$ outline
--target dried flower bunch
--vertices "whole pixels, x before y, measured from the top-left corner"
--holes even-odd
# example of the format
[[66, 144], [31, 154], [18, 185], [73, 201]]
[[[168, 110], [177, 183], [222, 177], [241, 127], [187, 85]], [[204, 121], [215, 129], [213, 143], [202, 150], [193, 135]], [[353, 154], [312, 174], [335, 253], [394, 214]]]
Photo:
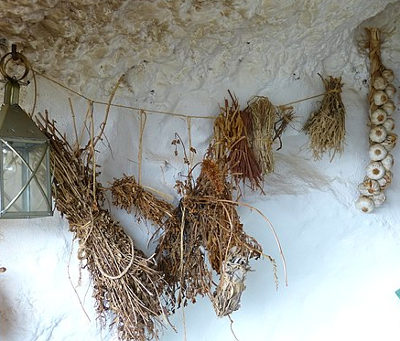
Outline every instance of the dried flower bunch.
[[395, 146], [397, 141], [397, 136], [393, 131], [395, 124], [394, 118], [391, 116], [395, 110], [393, 98], [396, 90], [392, 83], [394, 80], [394, 75], [392, 70], [386, 68], [381, 61], [381, 31], [377, 28], [365, 28], [369, 39], [364, 46], [369, 50], [370, 67], [369, 110], [369, 124], [370, 128], [369, 137], [369, 155], [371, 161], [366, 168], [366, 176], [363, 181], [358, 187], [360, 194], [355, 206], [362, 211], [367, 213], [373, 211], [375, 207], [381, 206], [386, 199], [384, 192], [392, 180], [393, 175], [391, 170], [394, 162], [393, 155], [390, 153]]
[[45, 116], [40, 115], [39, 125], [44, 133], [48, 136], [51, 142], [51, 158], [52, 172], [54, 176], [54, 190], [57, 209], [67, 218], [71, 231], [79, 242], [79, 249], [78, 256], [82, 263], [82, 267], [88, 269], [93, 282], [94, 296], [99, 317], [104, 324], [109, 316], [114, 318], [111, 324], [116, 326], [120, 340], [136, 340], [141, 341], [158, 338], [158, 333], [161, 328], [164, 311], [160, 298], [165, 288], [165, 284], [162, 273], [156, 270], [154, 259], [148, 259], [140, 250], [136, 250], [132, 240], [118, 223], [112, 220], [108, 211], [101, 208], [104, 196], [102, 188], [96, 179], [93, 138], [84, 149], [73, 148], [56, 128], [54, 122], [50, 122], [46, 112]]
[[344, 149], [345, 137], [346, 132], [345, 127], [345, 118], [346, 114], [344, 105], [341, 98], [342, 86], [341, 77], [337, 78], [331, 77], [325, 79], [320, 75], [325, 87], [326, 93], [318, 110], [310, 115], [303, 128], [307, 135], [309, 135], [309, 147], [312, 151], [315, 159], [321, 159], [324, 153], [328, 152], [331, 153], [331, 161], [337, 153], [342, 153]]

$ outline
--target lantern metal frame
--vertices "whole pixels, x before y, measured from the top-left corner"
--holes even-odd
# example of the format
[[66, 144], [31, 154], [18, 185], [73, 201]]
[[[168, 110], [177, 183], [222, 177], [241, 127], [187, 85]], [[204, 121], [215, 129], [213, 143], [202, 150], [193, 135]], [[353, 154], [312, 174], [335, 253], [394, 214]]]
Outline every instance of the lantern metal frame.
[[[53, 209], [51, 187], [50, 158], [50, 140], [37, 126], [30, 117], [18, 104], [21, 80], [29, 74], [29, 64], [25, 56], [17, 52], [14, 44], [11, 52], [5, 55], [0, 61], [0, 72], [5, 77], [6, 83], [4, 93], [4, 103], [0, 112], [0, 219], [15, 218], [28, 218], [49, 216], [53, 215]], [[25, 68], [24, 74], [19, 78], [9, 76], [6, 70], [7, 64], [11, 61], [21, 61]], [[11, 180], [5, 178], [7, 167], [14, 167], [18, 170], [14, 174]], [[9, 164], [5, 164], [4, 160], [8, 155], [12, 156]], [[40, 172], [41, 178], [38, 177]]]

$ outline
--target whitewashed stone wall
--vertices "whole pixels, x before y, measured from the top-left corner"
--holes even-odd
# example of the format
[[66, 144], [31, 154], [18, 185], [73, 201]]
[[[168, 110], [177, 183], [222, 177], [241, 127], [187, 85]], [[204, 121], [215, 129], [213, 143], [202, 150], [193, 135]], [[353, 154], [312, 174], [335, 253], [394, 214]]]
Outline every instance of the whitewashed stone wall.
[[[285, 287], [279, 254], [270, 231], [257, 214], [241, 208], [240, 212], [246, 231], [257, 238], [267, 252], [278, 260], [280, 287], [276, 292], [270, 264], [266, 261], [252, 262], [254, 272], [249, 274], [241, 310], [232, 315], [234, 331], [239, 340], [300, 341], [339, 340], [398, 341], [400, 333], [400, 301], [394, 293], [400, 286], [400, 182], [398, 162], [394, 166], [394, 180], [387, 192], [387, 203], [367, 216], [353, 208], [358, 195], [357, 185], [362, 180], [368, 160], [367, 94], [368, 88], [368, 58], [357, 49], [365, 26], [383, 27], [391, 34], [385, 36], [382, 58], [400, 80], [400, 1], [327, 0], [297, 1], [113, 1], [106, 5], [96, 5], [88, 1], [19, 1], [3, 0], [0, 5], [0, 36], [3, 54], [8, 51], [11, 43], [17, 43], [36, 69], [94, 100], [106, 101], [120, 75], [125, 74], [124, 82], [115, 97], [115, 102], [132, 107], [194, 115], [216, 115], [228, 89], [235, 93], [243, 107], [252, 95], [267, 95], [274, 104], [283, 104], [323, 92], [323, 87], [317, 73], [344, 77], [343, 101], [347, 109], [347, 144], [344, 154], [330, 162], [328, 157], [316, 163], [307, 149], [307, 138], [300, 130], [309, 113], [318, 106], [318, 98], [295, 105], [296, 120], [283, 139], [283, 147], [276, 155], [276, 171], [265, 180], [266, 196], [246, 192], [245, 201], [261, 210], [271, 221], [277, 230], [288, 264], [289, 286]], [[100, 328], [94, 312], [90, 280], [85, 271], [79, 272], [75, 243], [64, 219], [57, 213], [51, 218], [28, 220], [0, 220], [0, 265], [8, 269], [0, 275], [0, 340], [13, 341], [116, 340], [115, 331]], [[187, 121], [181, 118], [148, 112], [144, 138], [142, 183], [177, 198], [172, 185], [186, 169], [172, 151], [171, 141], [176, 131], [187, 142]], [[106, 131], [108, 142], [101, 146], [98, 161], [102, 168], [101, 182], [106, 183], [123, 174], [137, 174], [139, 115], [137, 110], [112, 108]], [[170, 319], [179, 333], [167, 328], [161, 339], [165, 341], [179, 340], [218, 341], [234, 340], [228, 319], [216, 319], [210, 301], [200, 299], [198, 303], [185, 309], [185, 332], [182, 310]], [[37, 112], [47, 108], [62, 130], [70, 134], [72, 130], [69, 97], [80, 120], [86, 116], [87, 104], [85, 100], [38, 75]], [[137, 224], [132, 216], [112, 207], [113, 216], [121, 222], [138, 246], [150, 254], [152, 249], [145, 249], [153, 227]], [[198, 152], [195, 162], [201, 159], [212, 133], [212, 120], [192, 119], [192, 143]], [[28, 111], [33, 107], [33, 81], [21, 94], [23, 107]], [[98, 124], [104, 118], [105, 106], [97, 103], [94, 108]], [[393, 116], [400, 122], [398, 109]], [[399, 154], [396, 149], [393, 156], [398, 160]]]

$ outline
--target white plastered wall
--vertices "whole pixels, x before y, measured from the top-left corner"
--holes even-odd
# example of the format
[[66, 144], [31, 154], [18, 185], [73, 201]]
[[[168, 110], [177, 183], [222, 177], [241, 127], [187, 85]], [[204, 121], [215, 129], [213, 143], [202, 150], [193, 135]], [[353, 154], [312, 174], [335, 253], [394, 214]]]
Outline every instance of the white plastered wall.
[[[239, 210], [246, 231], [260, 242], [266, 252], [277, 260], [280, 283], [276, 292], [271, 266], [265, 259], [251, 263], [253, 270], [248, 276], [240, 310], [232, 315], [234, 332], [239, 340], [299, 341], [336, 340], [398, 341], [400, 334], [400, 301], [394, 293], [400, 286], [400, 196], [399, 163], [395, 162], [393, 182], [387, 192], [387, 203], [367, 216], [356, 210], [353, 204], [358, 196], [357, 185], [363, 178], [368, 159], [367, 99], [368, 59], [356, 48], [364, 26], [374, 25], [397, 30], [386, 36], [382, 54], [383, 61], [400, 79], [400, 3], [392, 1], [334, 1], [315, 1], [300, 4], [293, 1], [276, 2], [258, 1], [259, 9], [245, 1], [243, 17], [258, 17], [253, 13], [263, 7], [270, 14], [265, 29], [254, 30], [258, 22], [249, 20], [252, 30], [236, 23], [228, 15], [217, 29], [221, 31], [217, 42], [215, 32], [200, 38], [198, 47], [191, 45], [189, 36], [178, 30], [172, 37], [161, 37], [164, 49], [155, 44], [135, 55], [135, 67], [128, 59], [130, 49], [114, 39], [112, 43], [121, 56], [107, 55], [96, 60], [91, 48], [69, 69], [64, 66], [62, 56], [58, 56], [60, 68], [50, 59], [54, 77], [91, 98], [105, 101], [122, 72], [126, 74], [125, 80], [115, 97], [115, 102], [133, 107], [193, 115], [215, 115], [229, 88], [244, 107], [252, 95], [265, 95], [275, 104], [282, 104], [324, 92], [318, 73], [344, 77], [343, 100], [347, 110], [347, 143], [344, 154], [330, 162], [328, 157], [316, 163], [307, 149], [307, 138], [300, 130], [309, 113], [318, 107], [318, 98], [295, 105], [296, 120], [283, 137], [283, 148], [276, 154], [276, 171], [265, 179], [266, 196], [246, 191], [245, 202], [259, 208], [273, 223], [282, 245], [288, 266], [288, 284], [286, 288], [279, 252], [267, 225], [256, 213], [243, 208]], [[76, 253], [77, 248], [65, 220], [56, 212], [54, 217], [31, 220], [0, 221], [0, 265], [8, 268], [0, 277], [0, 340], [11, 341], [116, 340], [115, 331], [100, 328], [95, 316], [90, 279], [84, 269], [80, 273]], [[188, 144], [187, 119], [149, 112], [144, 133], [142, 172], [142, 183], [177, 198], [173, 188], [176, 179], [187, 171], [180, 156], [176, 157], [171, 142], [177, 132]], [[100, 146], [98, 162], [102, 167], [101, 182], [106, 183], [123, 174], [138, 174], [139, 114], [137, 110], [112, 108], [106, 128], [107, 142]], [[217, 319], [208, 299], [200, 299], [195, 305], [191, 305], [171, 318], [177, 333], [168, 327], [161, 339], [165, 341], [180, 340], [234, 341], [229, 319]], [[57, 120], [60, 130], [72, 134], [70, 98], [77, 116], [82, 119], [86, 115], [87, 101], [38, 75], [37, 111], [48, 109], [51, 117]], [[137, 246], [145, 250], [154, 227], [136, 224], [134, 217], [111, 207], [114, 216], [134, 239]], [[193, 162], [200, 161], [212, 134], [212, 119], [191, 119], [192, 143], [198, 152]], [[22, 92], [24, 108], [29, 111], [33, 103], [33, 83]], [[105, 105], [95, 104], [94, 111], [98, 125], [104, 117]], [[95, 66], [101, 64], [108, 70], [107, 77], [99, 77]], [[211, 9], [201, 13], [216, 25], [215, 12]], [[45, 62], [32, 56], [33, 64], [44, 68]], [[192, 13], [193, 27], [201, 20]], [[396, 162], [399, 156], [397, 149], [393, 152]], [[40, 57], [40, 41], [35, 46]], [[400, 122], [398, 109], [394, 118]]]

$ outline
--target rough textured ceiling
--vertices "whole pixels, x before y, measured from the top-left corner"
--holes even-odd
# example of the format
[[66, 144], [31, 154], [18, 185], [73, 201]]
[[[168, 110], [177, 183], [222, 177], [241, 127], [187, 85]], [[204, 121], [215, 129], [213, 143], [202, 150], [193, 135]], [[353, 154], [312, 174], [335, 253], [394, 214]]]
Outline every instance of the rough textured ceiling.
[[[180, 83], [185, 79], [197, 79], [227, 77], [236, 71], [239, 63], [261, 68], [267, 77], [276, 77], [281, 72], [289, 74], [301, 66], [305, 72], [311, 71], [317, 62], [328, 57], [347, 40], [352, 40], [351, 33], [364, 20], [383, 10], [386, 5], [397, 1], [347, 0], [312, 0], [308, 1], [284, 0], [117, 0], [110, 1], [76, 0], [69, 1], [55, 0], [2, 0], [0, 6], [0, 42], [3, 53], [9, 51], [11, 43], [17, 43], [19, 48], [29, 59], [36, 69], [81, 91], [100, 94], [107, 93], [121, 74], [125, 72], [125, 84], [133, 91], [134, 84], [139, 84], [147, 78], [161, 71], [171, 84]], [[280, 60], [282, 65], [278, 70], [268, 64], [271, 59]], [[163, 64], [163, 68], [153, 67]]]

